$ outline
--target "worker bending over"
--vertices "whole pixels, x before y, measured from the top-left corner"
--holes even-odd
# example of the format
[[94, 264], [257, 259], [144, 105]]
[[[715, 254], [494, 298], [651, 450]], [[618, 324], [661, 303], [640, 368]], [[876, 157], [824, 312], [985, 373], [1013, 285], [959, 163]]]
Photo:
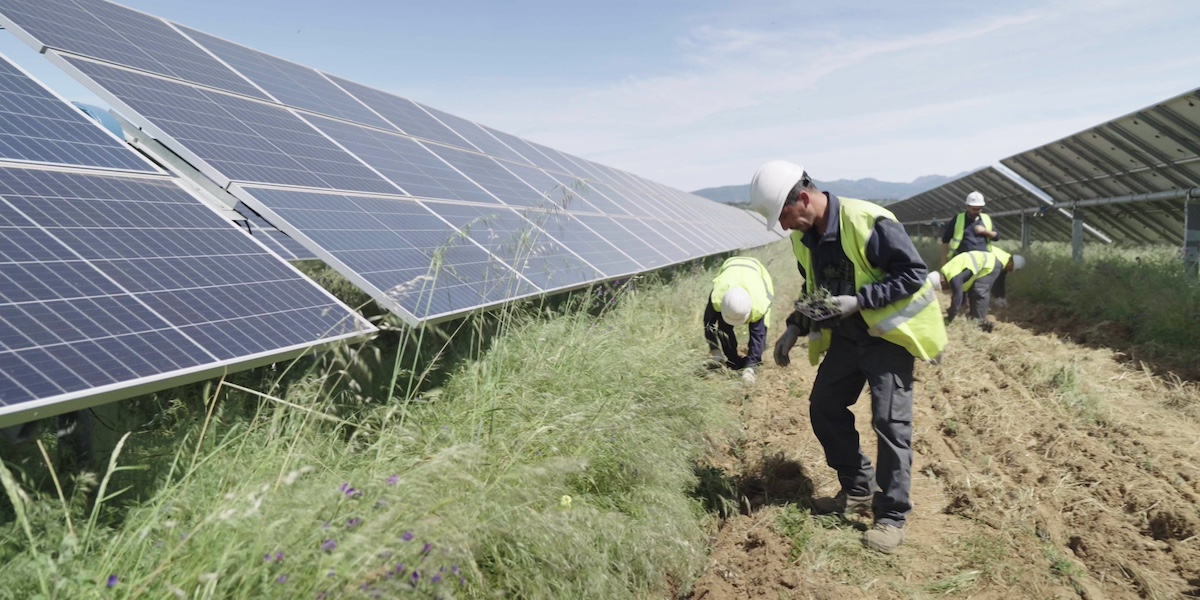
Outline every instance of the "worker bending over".
[[[727, 259], [720, 267], [707, 303], [704, 316], [705, 336], [714, 361], [734, 370], [742, 370], [744, 380], [753, 383], [755, 377], [753, 368], [760, 364], [766, 340], [774, 293], [772, 280], [764, 265], [755, 258], [742, 256]], [[734, 328], [744, 324], [748, 325], [749, 331], [747, 355], [742, 358], [738, 352], [738, 343]]]
[[[806, 315], [799, 309], [788, 318], [788, 327], [775, 346], [775, 362], [784, 367], [790, 363], [789, 352], [801, 336], [807, 336], [809, 363], [819, 366], [808, 402], [812, 427], [825, 452], [827, 464], [837, 472], [841, 490], [835, 497], [813, 500], [814, 512], [873, 512], [874, 527], [863, 534], [863, 545], [888, 554], [904, 542], [903, 528], [911, 509], [913, 375], [915, 358], [930, 360], [940, 355], [947, 341], [936, 294], [926, 279], [927, 268], [904, 229], [891, 212], [875, 204], [819, 191], [801, 165], [776, 159], [760, 167], [751, 181], [751, 208], [765, 217], [769, 229], [777, 223], [791, 233], [792, 245], [808, 301], [816, 298], [824, 310]], [[872, 425], [877, 437], [877, 474], [861, 447], [852, 407], [866, 384], [871, 396]]]
[[1025, 259], [1019, 255], [1012, 255], [997, 247], [990, 251], [971, 251], [959, 254], [948, 261], [939, 271], [931, 272], [929, 276], [930, 282], [937, 291], [947, 286], [951, 294], [951, 304], [947, 312], [945, 321], [947, 325], [955, 319], [962, 307], [965, 294], [969, 300], [971, 317], [976, 320], [984, 331], [991, 332], [995, 325], [987, 319], [990, 292], [993, 284], [1003, 272], [1010, 272], [1024, 267]]

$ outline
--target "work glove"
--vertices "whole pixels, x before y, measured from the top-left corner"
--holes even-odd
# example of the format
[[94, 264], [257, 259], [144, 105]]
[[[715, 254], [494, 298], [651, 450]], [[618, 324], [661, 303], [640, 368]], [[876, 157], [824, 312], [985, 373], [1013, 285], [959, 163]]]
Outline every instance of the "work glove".
[[742, 372], [742, 379], [745, 384], [753, 385], [756, 380], [755, 374], [753, 368], [745, 368]]
[[773, 357], [776, 364], [781, 367], [787, 367], [790, 363], [789, 352], [795, 345], [803, 333], [802, 329], [798, 325], [789, 324], [785, 332], [780, 336], [775, 345]]
[[843, 319], [860, 311], [861, 307], [856, 295], [839, 295], [832, 298], [837, 307], [838, 313]]
[[947, 314], [947, 315], [944, 320], [944, 325], [949, 327], [955, 318], [956, 314]]

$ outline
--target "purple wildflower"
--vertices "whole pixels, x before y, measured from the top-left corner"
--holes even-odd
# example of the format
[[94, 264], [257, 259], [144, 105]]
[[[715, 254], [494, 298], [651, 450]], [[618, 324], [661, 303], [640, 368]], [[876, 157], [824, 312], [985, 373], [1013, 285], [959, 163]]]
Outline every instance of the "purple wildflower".
[[406, 531], [402, 534], [401, 539], [406, 542], [410, 541], [414, 539], [414, 533], [411, 531]]
[[119, 578], [114, 574], [109, 576], [107, 580], [107, 588], [112, 588], [116, 586], [119, 582]]
[[282, 563], [284, 559], [284, 552], [280, 551], [276, 553], [275, 558], [275, 562], [278, 563]]
[[398, 563], [395, 568], [395, 573], [398, 575], [402, 575], [406, 570], [406, 566], [402, 563]]
[[442, 580], [442, 576], [440, 574], [436, 574], [432, 577], [431, 582], [434, 584], [440, 584]]
[[337, 542], [332, 539], [327, 539], [322, 542], [321, 547], [323, 551], [328, 553], [334, 551], [337, 547]]
[[465, 577], [460, 577], [460, 586], [464, 586], [465, 588]]
[[460, 568], [456, 565], [451, 567], [451, 571], [453, 575], [458, 576], [459, 576], [460, 572]]
[[276, 581], [277, 584], [282, 584], [286, 582], [288, 578], [289, 577], [285, 574], [279, 576]]
[[335, 571], [332, 570], [327, 573], [327, 578], [332, 578], [336, 577], [336, 575]]
[[399, 475], [396, 474], [389, 477], [386, 482], [388, 486], [394, 486], [398, 484], [399, 479]]
[[271, 560], [271, 556], [268, 552], [264, 557], [263, 561], [266, 562], [270, 562]]
[[354, 517], [347, 520], [346, 525], [345, 525], [347, 529], [353, 529], [357, 527], [362, 524], [362, 518]]
[[423, 555], [428, 555], [431, 551], [433, 547], [434, 546], [430, 543], [425, 543], [422, 552]]
[[411, 585], [416, 586], [420, 579], [420, 576], [418, 571], [414, 570], [411, 577]]
[[339, 489], [346, 497], [351, 498], [358, 497], [361, 493], [357, 489], [349, 485], [349, 483], [343, 483]]

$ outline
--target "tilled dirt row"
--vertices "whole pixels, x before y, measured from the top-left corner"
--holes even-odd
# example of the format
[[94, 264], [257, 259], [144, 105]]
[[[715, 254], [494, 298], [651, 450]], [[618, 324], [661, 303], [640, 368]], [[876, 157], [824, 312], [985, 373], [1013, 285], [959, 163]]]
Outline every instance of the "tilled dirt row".
[[[691, 591], [690, 598], [876, 598], [947, 597], [1000, 598], [1200, 598], [1200, 426], [1192, 416], [1200, 402], [1195, 386], [1170, 382], [1119, 362], [1112, 352], [1090, 349], [1003, 323], [990, 335], [967, 323], [957, 323], [950, 329], [951, 345], [941, 366], [919, 365], [915, 412], [914, 512], [906, 529], [906, 544], [895, 554], [887, 557], [862, 549], [858, 539], [865, 522], [813, 517], [805, 511], [812, 497], [835, 494], [838, 486], [810, 429], [806, 402], [816, 368], [794, 364], [788, 368], [765, 367], [738, 407], [744, 423], [741, 437], [713, 451], [712, 466], [726, 474], [740, 499], [740, 511], [722, 521], [714, 535], [710, 566]], [[865, 395], [855, 408], [864, 445], [873, 448], [875, 438], [869, 431], [869, 403]]]

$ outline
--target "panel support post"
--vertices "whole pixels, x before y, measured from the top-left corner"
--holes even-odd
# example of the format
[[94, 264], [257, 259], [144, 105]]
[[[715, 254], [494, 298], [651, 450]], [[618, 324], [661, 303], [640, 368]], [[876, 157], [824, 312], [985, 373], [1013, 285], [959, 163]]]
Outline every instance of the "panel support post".
[[1084, 218], [1082, 209], [1073, 206], [1072, 231], [1072, 252], [1073, 260], [1078, 263], [1082, 262], [1083, 257]]
[[1023, 212], [1021, 214], [1021, 222], [1020, 241], [1022, 251], [1027, 253], [1029, 249], [1031, 241], [1031, 234], [1032, 224], [1029, 213]]
[[1183, 251], [1183, 257], [1188, 271], [1194, 275], [1200, 272], [1200, 199], [1189, 197], [1185, 203], [1185, 229]]

